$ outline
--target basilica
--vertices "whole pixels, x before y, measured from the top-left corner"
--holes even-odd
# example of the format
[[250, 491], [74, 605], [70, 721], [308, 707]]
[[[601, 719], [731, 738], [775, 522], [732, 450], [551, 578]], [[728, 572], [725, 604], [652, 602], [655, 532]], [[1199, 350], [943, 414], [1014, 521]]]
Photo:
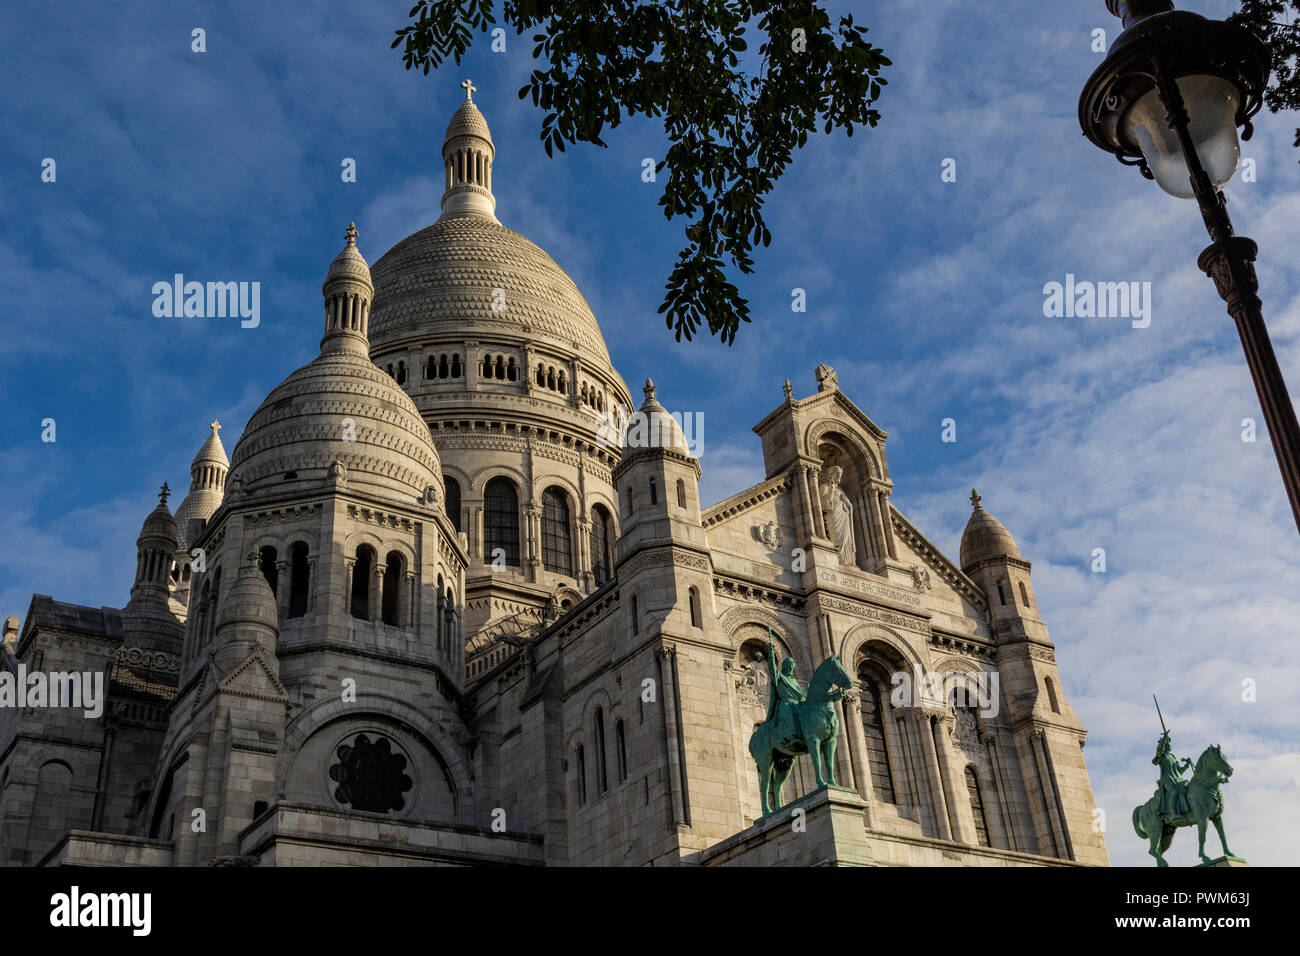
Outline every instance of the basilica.
[[[885, 433], [853, 402], [827, 364], [756, 422], [766, 478], [715, 504], [699, 500], [700, 466], [666, 396], [647, 380], [635, 396], [619, 375], [583, 293], [544, 251], [497, 219], [493, 136], [468, 87], [446, 130], [441, 216], [367, 265], [352, 226], [324, 278], [320, 354], [270, 391], [227, 455], [217, 422], [196, 443], [188, 491], [173, 512], [166, 484], [140, 529], [133, 586], [122, 608], [94, 608], [35, 594], [23, 620], [7, 620], [0, 669], [16, 674], [100, 676], [106, 698], [97, 710], [63, 699], [0, 708], [0, 861], [25, 866], [365, 865], [1106, 865], [1108, 860], [1083, 756], [1085, 730], [1068, 702], [1033, 588], [1030, 563], [975, 492], [957, 562], [942, 554], [892, 502]], [[822, 757], [776, 755], [788, 774], [765, 808], [752, 742], [783, 701], [806, 697], [827, 715]]]

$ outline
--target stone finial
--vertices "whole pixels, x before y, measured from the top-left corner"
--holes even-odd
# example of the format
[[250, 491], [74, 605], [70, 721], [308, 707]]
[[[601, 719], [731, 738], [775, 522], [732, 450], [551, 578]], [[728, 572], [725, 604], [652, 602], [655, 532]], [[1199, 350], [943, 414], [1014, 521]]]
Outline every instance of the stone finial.
[[793, 399], [793, 388], [790, 380], [786, 378], [783, 385], [783, 393], [786, 400], [789, 401]]
[[260, 549], [255, 545], [250, 548], [247, 554], [247, 566], [256, 570], [260, 570]]
[[164, 482], [160, 489], [159, 496], [161, 505], [162, 504], [165, 508], [170, 492], [168, 484]]
[[466, 102], [472, 102], [472, 92], [477, 91], [477, 87], [474, 86], [471, 79], [467, 78], [461, 82], [460, 86], [465, 89]]
[[651, 378], [647, 377], [643, 391], [643, 393], [647, 402], [652, 402], [657, 401], [656, 396], [656, 388]]
[[5, 651], [12, 654], [16, 651], [18, 642], [19, 620], [16, 616], [10, 616], [5, 619], [2, 644]]
[[982, 498], [973, 487], [970, 498], [974, 510], [982, 507]]
[[819, 392], [838, 389], [838, 382], [837, 375], [832, 367], [827, 364], [821, 364], [816, 368], [815, 373]]
[[355, 222], [350, 222], [345, 233], [346, 245], [350, 245], [355, 246], [359, 233], [355, 226]]

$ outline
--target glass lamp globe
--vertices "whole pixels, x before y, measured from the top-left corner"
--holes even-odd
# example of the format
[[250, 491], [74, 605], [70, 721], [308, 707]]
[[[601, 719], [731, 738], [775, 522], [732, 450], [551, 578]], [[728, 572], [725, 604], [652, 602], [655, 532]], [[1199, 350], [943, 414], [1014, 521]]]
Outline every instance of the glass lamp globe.
[[[1236, 121], [1240, 98], [1238, 88], [1229, 81], [1215, 75], [1187, 75], [1176, 80], [1189, 117], [1189, 132], [1197, 154], [1213, 186], [1218, 190], [1231, 180], [1239, 166], [1240, 150]], [[1178, 137], [1166, 119], [1166, 110], [1157, 89], [1153, 88], [1138, 100], [1121, 121], [1121, 132], [1138, 145], [1158, 185], [1171, 195], [1181, 198], [1195, 198], [1189, 171]]]

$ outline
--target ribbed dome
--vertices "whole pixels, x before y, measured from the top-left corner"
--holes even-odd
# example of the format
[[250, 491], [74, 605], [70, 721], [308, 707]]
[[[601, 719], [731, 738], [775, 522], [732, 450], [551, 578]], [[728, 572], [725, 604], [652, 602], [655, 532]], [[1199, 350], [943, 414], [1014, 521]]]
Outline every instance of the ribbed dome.
[[639, 449], [654, 448], [676, 451], [682, 454], [689, 454], [689, 443], [680, 425], [657, 399], [656, 388], [652, 380], [647, 378], [643, 391], [645, 398], [642, 405], [632, 417], [624, 437], [624, 456], [630, 455]]
[[1002, 523], [983, 508], [980, 495], [972, 489], [973, 511], [963, 534], [960, 546], [960, 563], [964, 572], [984, 559], [1008, 557], [1020, 559], [1020, 554], [1014, 540]]
[[249, 422], [234, 451], [228, 489], [242, 479], [245, 493], [252, 495], [305, 483], [320, 483], [330, 478], [334, 461], [342, 463], [344, 483], [400, 495], [405, 499], [422, 497], [428, 486], [442, 487], [441, 467], [428, 430], [410, 397], [364, 355], [349, 351], [330, 351], [294, 372], [269, 394]]
[[137, 540], [138, 547], [153, 543], [160, 545], [169, 543], [171, 552], [177, 548], [177, 528], [175, 520], [165, 504], [165, 497], [157, 507], [146, 517]]
[[[543, 250], [523, 236], [484, 216], [463, 215], [446, 218], [402, 240], [379, 259], [371, 271], [376, 291], [370, 322], [370, 342], [375, 350], [411, 334], [425, 335], [443, 331], [461, 336], [493, 332], [509, 333], [529, 342], [547, 342], [576, 351], [600, 370], [610, 368], [609, 354], [596, 319], [573, 281]], [[495, 289], [504, 290], [505, 310], [493, 311]]]
[[[336, 279], [354, 279], [368, 284], [371, 280], [368, 264], [357, 248], [354, 241], [349, 241], [331, 263], [325, 280], [327, 284]], [[354, 239], [356, 235], [355, 224], [349, 223], [349, 237]]]
[[263, 575], [251, 561], [242, 569], [226, 593], [222, 596], [215, 623], [217, 630], [234, 623], [262, 625], [278, 632], [277, 608], [275, 597]]
[[456, 137], [465, 136], [474, 136], [483, 138], [491, 142], [491, 134], [486, 120], [475, 104], [467, 98], [454, 113], [447, 128], [444, 140], [450, 140]]

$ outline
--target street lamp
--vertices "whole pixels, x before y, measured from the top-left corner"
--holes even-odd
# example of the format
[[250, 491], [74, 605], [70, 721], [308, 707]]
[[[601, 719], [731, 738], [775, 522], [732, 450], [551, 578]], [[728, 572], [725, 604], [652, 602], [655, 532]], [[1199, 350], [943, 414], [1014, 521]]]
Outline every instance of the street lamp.
[[1107, 9], [1122, 20], [1124, 29], [1085, 86], [1079, 102], [1079, 119], [1085, 136], [1126, 165], [1133, 165], [1175, 197], [1196, 198], [1212, 242], [1198, 257], [1198, 266], [1212, 278], [1237, 327], [1297, 525], [1300, 531], [1300, 428], [1264, 323], [1254, 266], [1258, 247], [1251, 239], [1235, 236], [1221, 189], [1235, 174], [1240, 158], [1237, 127], [1242, 127], [1241, 138], [1249, 140], [1269, 74], [1269, 53], [1262, 43], [1245, 29], [1175, 9], [1171, 0], [1107, 0]]

